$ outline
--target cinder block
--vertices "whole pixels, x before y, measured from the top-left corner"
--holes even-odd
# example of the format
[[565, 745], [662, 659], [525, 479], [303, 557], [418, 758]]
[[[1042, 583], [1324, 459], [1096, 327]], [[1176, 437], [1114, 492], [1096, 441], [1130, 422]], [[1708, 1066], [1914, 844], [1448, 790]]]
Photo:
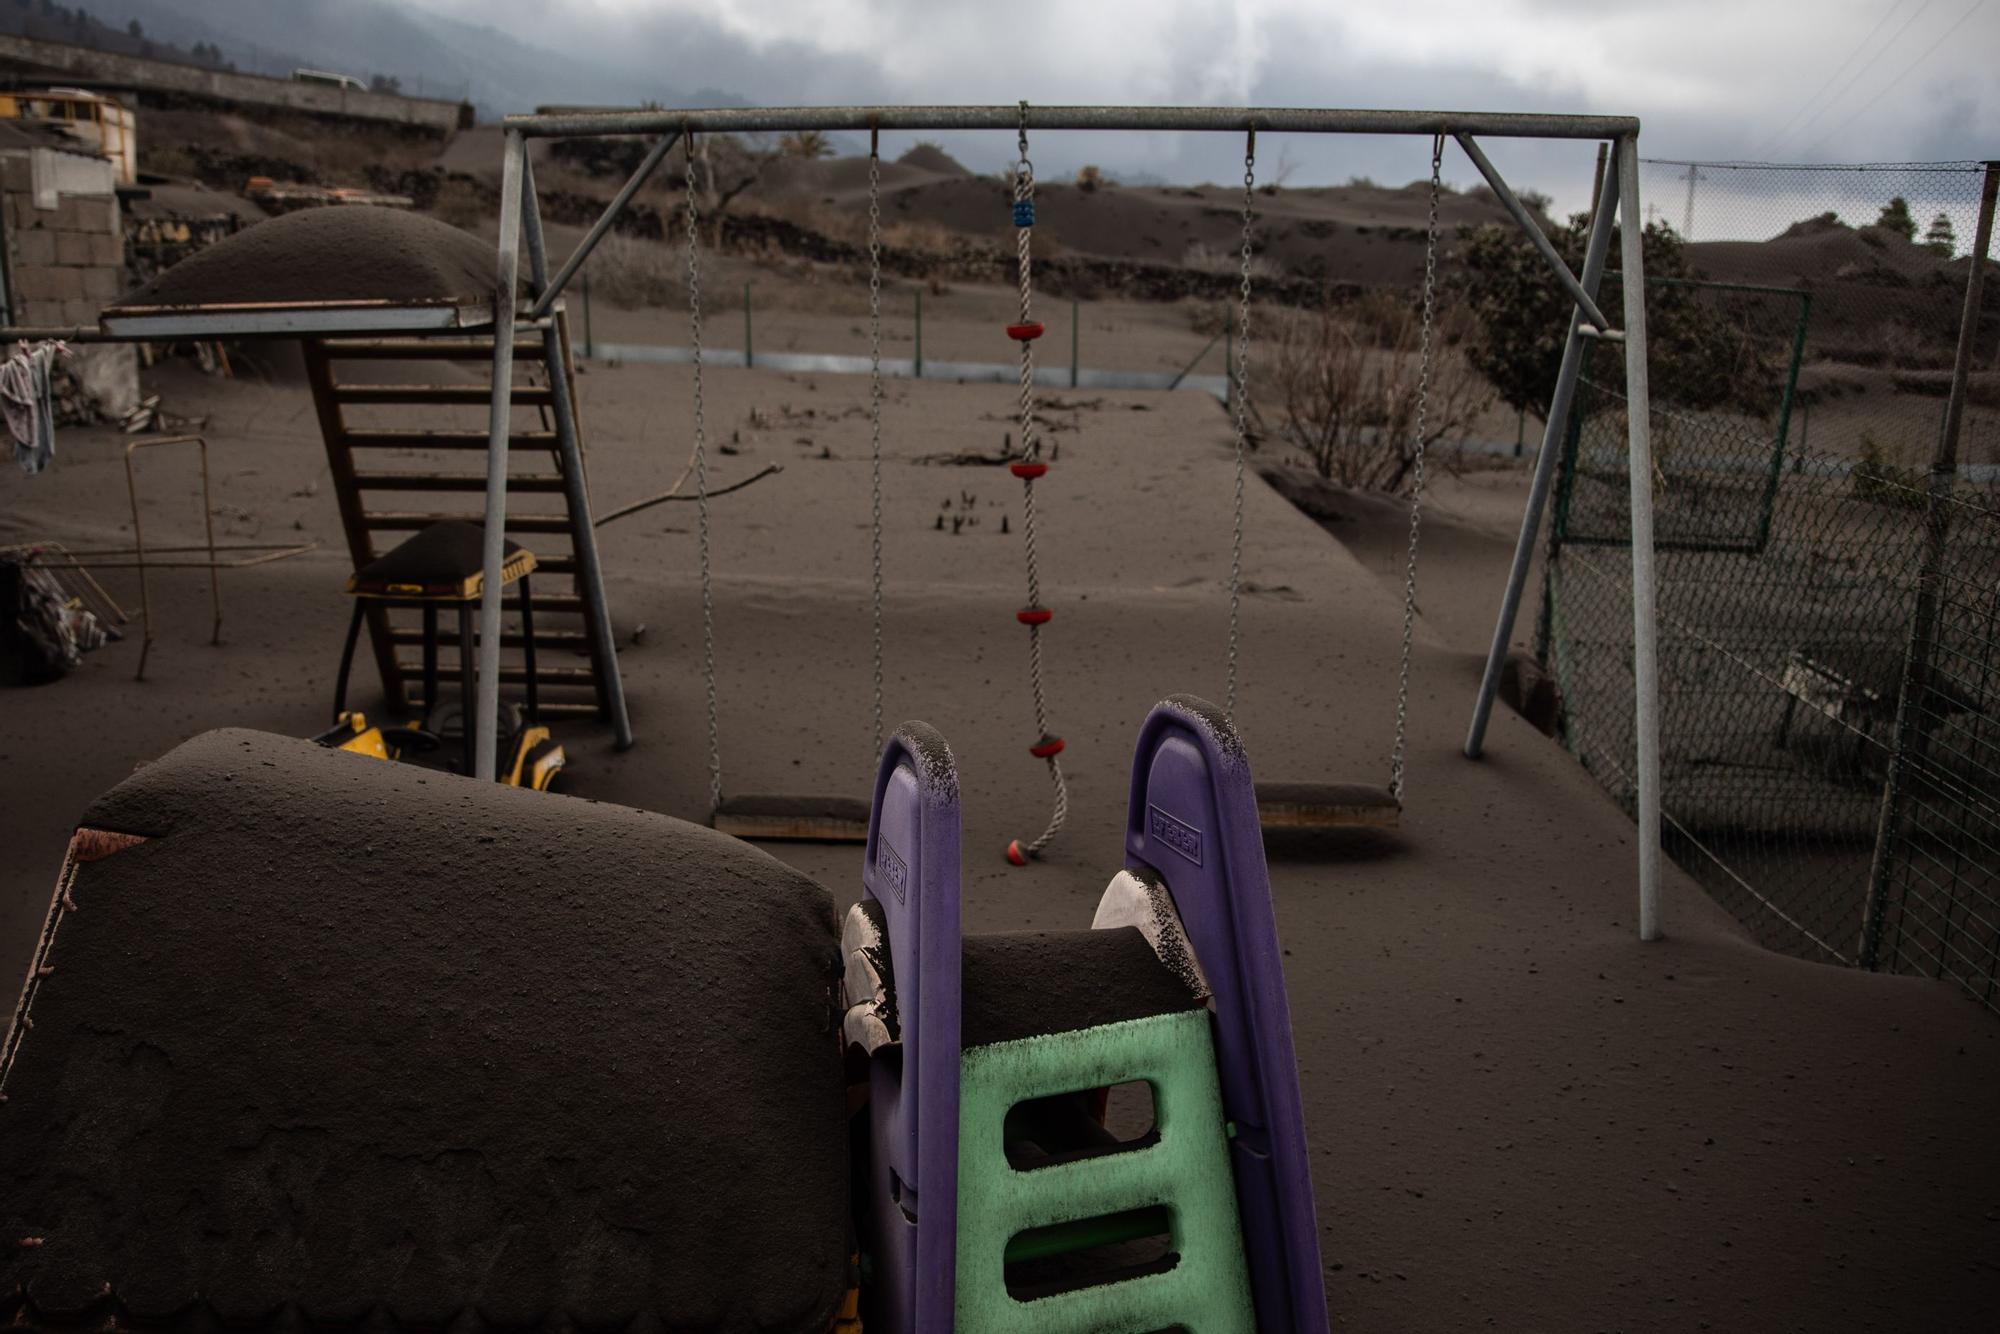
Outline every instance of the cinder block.
[[85, 297], [100, 306], [118, 297], [122, 290], [122, 273], [119, 269], [102, 266], [93, 266], [82, 270]]
[[25, 302], [36, 302], [61, 299], [54, 274], [59, 271], [50, 264], [17, 266], [13, 273], [16, 298]]
[[43, 270], [49, 277], [51, 297], [64, 301], [81, 300], [83, 296], [83, 269], [59, 266]]
[[64, 326], [93, 326], [97, 323], [100, 306], [94, 301], [79, 299], [62, 301], [60, 323]]
[[82, 232], [59, 231], [54, 235], [56, 264], [67, 266], [85, 266], [93, 264], [92, 237]]
[[88, 232], [111, 231], [115, 229], [115, 199], [84, 196], [63, 195], [59, 197], [53, 225], [59, 230]]
[[55, 263], [56, 257], [55, 235], [45, 229], [31, 228], [16, 231], [11, 234], [15, 243], [14, 251], [16, 264], [22, 266], [47, 266]]
[[63, 322], [62, 302], [45, 299], [41, 300], [21, 300], [17, 317], [23, 323], [29, 325], [58, 325]]
[[122, 270], [124, 257], [122, 244], [119, 237], [108, 232], [91, 234], [90, 240], [91, 263], [97, 266]]
[[0, 186], [11, 192], [27, 192], [32, 190], [32, 168], [28, 156], [24, 153], [11, 153], [0, 156]]

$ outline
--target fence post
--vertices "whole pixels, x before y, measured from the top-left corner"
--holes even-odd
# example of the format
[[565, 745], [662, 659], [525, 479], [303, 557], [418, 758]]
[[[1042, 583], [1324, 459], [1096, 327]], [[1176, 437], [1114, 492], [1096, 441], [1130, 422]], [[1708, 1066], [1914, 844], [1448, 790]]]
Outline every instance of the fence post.
[[1079, 340], [1080, 306], [1078, 299], [1072, 298], [1072, 352], [1069, 385], [1073, 390], [1078, 386], [1079, 366]]
[[1232, 327], [1226, 325], [1223, 334], [1225, 350], [1225, 389], [1223, 401], [1226, 406], [1233, 406], [1232, 397], [1234, 390], [1233, 334]]
[[584, 357], [589, 358], [594, 357], [594, 341], [592, 327], [591, 296], [587, 265], [580, 274], [584, 332]]
[[1783, 464], [1799, 373], [1811, 309], [1811, 294], [1801, 291], [1799, 317], [1796, 325], [1789, 366], [1783, 391], [1775, 444], [1760, 511], [1759, 531], [1754, 553], [1761, 555], [1767, 549], [1772, 531], [1777, 494], [1781, 483]]
[[914, 349], [914, 378], [919, 379], [923, 378], [922, 315], [922, 287], [918, 286], [915, 290]]
[[1898, 697], [1892, 745], [1871, 864], [1860, 951], [1860, 965], [1871, 970], [1879, 968], [1881, 939], [1886, 917], [1891, 842], [1897, 837], [1905, 803], [1906, 769], [1924, 737], [1914, 715], [1927, 705], [1944, 562], [1950, 524], [1950, 506], [1957, 473], [1958, 455], [1971, 362], [1982, 309], [1985, 270], [1993, 229], [1996, 193], [2000, 188], [2000, 162], [1988, 161], [1985, 169], [1975, 240], [1972, 248], [1962, 316], [1944, 422], [1932, 461], [1924, 515], [1924, 545]]
[[744, 358], [746, 368], [754, 368], [754, 362], [752, 336], [751, 284], [746, 281], [743, 287]]

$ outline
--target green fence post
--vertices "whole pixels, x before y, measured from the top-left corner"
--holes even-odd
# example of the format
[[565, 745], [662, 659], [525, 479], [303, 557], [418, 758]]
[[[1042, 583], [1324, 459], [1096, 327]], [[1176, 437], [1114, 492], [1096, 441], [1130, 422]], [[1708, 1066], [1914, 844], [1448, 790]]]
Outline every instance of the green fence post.
[[1887, 920], [1892, 843], [1904, 837], [1902, 826], [1909, 788], [1918, 784], [1908, 771], [1913, 764], [1920, 766], [1927, 733], [1917, 716], [1918, 710], [1937, 708], [1931, 698], [1932, 661], [1945, 579], [1944, 567], [1971, 362], [1982, 312], [1982, 292], [2000, 185], [2000, 160], [1986, 164], [1975, 239], [1971, 249], [1962, 316], [1944, 422], [1931, 463], [1923, 522], [1924, 544], [1895, 714], [1893, 738], [1871, 864], [1859, 956], [1860, 966], [1873, 970], [1880, 967], [1882, 938]]
[[1223, 336], [1225, 349], [1225, 389], [1224, 402], [1225, 406], [1233, 406], [1234, 380], [1233, 347], [1233, 329], [1226, 325]]
[[1810, 312], [1811, 298], [1809, 293], [1801, 292], [1799, 316], [1795, 330], [1791, 357], [1782, 397], [1778, 429], [1761, 508], [1758, 535], [1753, 551], [1761, 555], [1768, 545], [1773, 525], [1775, 503], [1782, 476], [1782, 469], [1792, 410]]
[[1072, 298], [1072, 353], [1069, 384], [1072, 389], [1078, 387], [1079, 365], [1079, 341], [1080, 305], [1078, 299]]
[[744, 355], [746, 368], [754, 367], [754, 361], [752, 337], [752, 316], [750, 283], [745, 282], [743, 289]]

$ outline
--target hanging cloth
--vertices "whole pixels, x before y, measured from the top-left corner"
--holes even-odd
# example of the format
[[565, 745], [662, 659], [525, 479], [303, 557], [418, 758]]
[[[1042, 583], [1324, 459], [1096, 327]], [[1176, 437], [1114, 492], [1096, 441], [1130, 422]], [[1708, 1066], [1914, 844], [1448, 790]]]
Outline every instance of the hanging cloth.
[[67, 350], [59, 343], [46, 341], [33, 345], [18, 342], [14, 352], [0, 368], [0, 410], [13, 441], [14, 457], [24, 472], [32, 476], [45, 469], [54, 454], [54, 411], [52, 371], [56, 356]]

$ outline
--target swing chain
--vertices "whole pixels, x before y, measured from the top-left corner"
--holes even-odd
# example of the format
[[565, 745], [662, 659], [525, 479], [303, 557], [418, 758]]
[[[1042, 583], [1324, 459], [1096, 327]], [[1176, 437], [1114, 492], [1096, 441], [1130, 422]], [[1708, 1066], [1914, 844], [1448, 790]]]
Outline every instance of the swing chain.
[[722, 773], [719, 740], [719, 712], [716, 686], [711, 563], [702, 370], [702, 348], [698, 253], [698, 213], [693, 130], [683, 129], [685, 163], [685, 251], [688, 282], [694, 430], [694, 467], [698, 513], [698, 541], [703, 643], [703, 675], [706, 698], [711, 809], [722, 805]]
[[869, 264], [871, 459], [872, 702], [873, 738], [872, 760], [883, 748], [883, 660], [882, 462], [881, 293], [881, 242], [879, 132], [872, 125], [868, 181], [868, 240]]
[[1232, 552], [1229, 579], [1229, 619], [1225, 711], [1233, 722], [1238, 694], [1242, 568], [1245, 521], [1245, 481], [1249, 402], [1248, 379], [1249, 332], [1253, 257], [1255, 126], [1248, 131], [1244, 162], [1240, 285], [1232, 398], [1235, 453]]
[[1442, 159], [1445, 137], [1441, 132], [1433, 140], [1420, 336], [1420, 370], [1414, 426], [1408, 544], [1394, 744], [1391, 758], [1390, 795], [1400, 803], [1404, 792], [1409, 684], [1414, 619], [1416, 612], [1416, 587], [1422, 496], [1426, 478], [1427, 410], [1433, 364], [1433, 333]]

